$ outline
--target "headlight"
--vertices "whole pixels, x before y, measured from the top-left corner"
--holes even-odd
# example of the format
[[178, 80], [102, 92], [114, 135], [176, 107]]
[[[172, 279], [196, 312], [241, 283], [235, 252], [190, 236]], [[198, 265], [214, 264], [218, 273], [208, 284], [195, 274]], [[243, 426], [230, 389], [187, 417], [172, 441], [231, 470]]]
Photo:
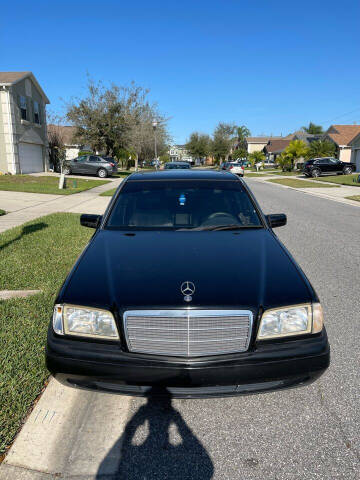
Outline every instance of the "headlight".
[[323, 327], [323, 312], [320, 303], [285, 307], [277, 309], [273, 309], [265, 311], [262, 316], [258, 333], [257, 338], [262, 339], [273, 338], [312, 333], [317, 333], [321, 331]]
[[110, 311], [92, 308], [67, 305], [54, 305], [53, 326], [55, 332], [59, 334], [64, 334], [96, 338], [119, 339], [119, 337], [114, 318]]

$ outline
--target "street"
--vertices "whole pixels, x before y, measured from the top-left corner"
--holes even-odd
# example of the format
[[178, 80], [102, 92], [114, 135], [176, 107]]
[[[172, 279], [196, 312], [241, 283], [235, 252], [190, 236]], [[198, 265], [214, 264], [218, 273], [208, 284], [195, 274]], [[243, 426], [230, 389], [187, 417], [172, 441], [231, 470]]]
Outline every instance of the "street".
[[[356, 240], [360, 233], [358, 208], [251, 179], [249, 184], [265, 213], [287, 213], [288, 225], [275, 231], [313, 283], [322, 302], [332, 355], [330, 368], [318, 381], [307, 387], [258, 395], [200, 400], [162, 400], [135, 398], [70, 390], [56, 391], [52, 398], [57, 399], [61, 395], [72, 395], [65, 413], [55, 412], [60, 419], [58, 425], [49, 423], [48, 407], [43, 404], [35, 419], [30, 418], [19, 438], [17, 450], [10, 451], [8, 477], [0, 474], [0, 478], [48, 478], [47, 474], [35, 474], [34, 470], [51, 473], [61, 472], [61, 478], [112, 479], [237, 479], [241, 480], [284, 479], [359, 479], [359, 440], [360, 436], [359, 391], [358, 315], [360, 304], [358, 292], [360, 257]], [[17, 466], [31, 467], [32, 474], [21, 476]], [[22, 463], [24, 445], [29, 458]], [[61, 410], [63, 401], [51, 408]], [[31, 451], [32, 441], [37, 448]]]
[[[122, 447], [116, 444], [110, 456], [119, 455], [119, 478], [136, 479], [142, 478], [253, 479], [359, 479], [359, 441], [360, 437], [359, 404], [359, 388], [358, 315], [360, 304], [358, 292], [360, 256], [355, 240], [360, 233], [358, 208], [249, 180], [248, 182], [265, 213], [285, 212], [288, 216], [288, 225], [275, 231], [309, 277], [319, 296], [325, 311], [326, 325], [332, 349], [331, 366], [321, 379], [307, 387], [287, 391], [227, 399], [195, 400], [172, 400], [172, 411], [141, 399], [134, 399], [131, 404], [131, 413], [134, 417], [124, 436]], [[168, 441], [163, 430], [172, 420], [174, 424]], [[148, 427], [135, 431], [147, 419]], [[186, 427], [176, 429], [180, 418]], [[135, 435], [135, 446], [131, 441], [131, 435]]]

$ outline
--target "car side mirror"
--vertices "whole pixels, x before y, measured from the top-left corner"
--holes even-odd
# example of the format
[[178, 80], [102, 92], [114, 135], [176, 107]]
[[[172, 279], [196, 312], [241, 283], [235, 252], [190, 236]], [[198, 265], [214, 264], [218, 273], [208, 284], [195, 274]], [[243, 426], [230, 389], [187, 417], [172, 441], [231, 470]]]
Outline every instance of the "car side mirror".
[[102, 215], [88, 214], [82, 214], [80, 218], [80, 224], [83, 226], [97, 229], [100, 224], [102, 219]]
[[269, 214], [271, 215], [266, 215], [266, 217], [268, 224], [271, 228], [277, 228], [275, 227], [285, 226], [287, 223], [287, 216], [284, 214]]

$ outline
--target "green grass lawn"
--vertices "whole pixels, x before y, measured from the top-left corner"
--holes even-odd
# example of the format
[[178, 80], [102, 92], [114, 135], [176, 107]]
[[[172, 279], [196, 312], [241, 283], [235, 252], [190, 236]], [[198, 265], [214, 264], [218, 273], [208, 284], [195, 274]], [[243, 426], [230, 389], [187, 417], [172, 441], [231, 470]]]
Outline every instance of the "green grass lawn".
[[93, 233], [91, 230], [80, 226], [78, 214], [64, 214], [45, 216], [0, 234], [0, 283], [2, 289], [39, 289], [43, 292], [29, 298], [0, 301], [0, 343], [1, 347], [0, 366], [0, 456], [12, 441], [33, 403], [41, 391], [49, 375], [44, 363], [44, 349], [48, 324], [52, 313], [52, 308], [56, 293], [73, 264]]
[[111, 196], [115, 193], [116, 189], [116, 188], [112, 189], [111, 189], [101, 193], [100, 196]]
[[262, 177], [272, 175], [270, 172], [269, 174], [263, 173], [249, 173], [245, 172], [244, 178], [249, 177], [260, 177], [258, 176]]
[[271, 179], [266, 181], [270, 182], [275, 183], [295, 188], [319, 188], [323, 187], [327, 188], [332, 187], [338, 187], [338, 185], [325, 185], [320, 183], [316, 183], [311, 181], [306, 181], [299, 179], [286, 178], [282, 179]]
[[[16, 191], [32, 193], [54, 194], [67, 195], [78, 193], [110, 182], [103, 180], [91, 180], [79, 178], [74, 179], [72, 178], [67, 178], [67, 188], [60, 190], [58, 187], [59, 181], [59, 177], [47, 176], [15, 175], [2, 175], [0, 178], [0, 190], [11, 191]], [[76, 182], [76, 187], [74, 183], [74, 182]]]
[[112, 178], [122, 178], [126, 177], [130, 175], [135, 172], [129, 171], [118, 171], [117, 173], [112, 175]]
[[345, 198], [356, 201], [360, 202], [360, 195], [353, 195], [355, 196], [351, 196], [345, 197]]
[[347, 175], [341, 175], [329, 176], [319, 177], [313, 180], [320, 181], [334, 183], [343, 185], [347, 185], [351, 186], [360, 187], [360, 183], [355, 183], [353, 180], [359, 176], [359, 173], [355, 174]]
[[288, 176], [296, 176], [303, 175], [303, 172], [301, 171], [297, 171], [283, 172], [282, 170], [278, 170], [273, 172], [273, 175]]

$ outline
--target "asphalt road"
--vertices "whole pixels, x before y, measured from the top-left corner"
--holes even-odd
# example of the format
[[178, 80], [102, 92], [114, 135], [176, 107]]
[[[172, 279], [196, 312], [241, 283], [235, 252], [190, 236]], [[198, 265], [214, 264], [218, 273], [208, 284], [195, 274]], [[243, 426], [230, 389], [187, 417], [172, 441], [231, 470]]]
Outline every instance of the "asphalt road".
[[331, 367], [322, 378], [310, 386], [286, 391], [226, 399], [156, 401], [132, 398], [124, 435], [114, 445], [99, 467], [97, 478], [107, 478], [102, 476], [113, 462], [118, 462], [118, 475], [110, 478], [146, 480], [157, 479], [239, 479], [243, 480], [258, 479], [343, 479], [360, 479], [359, 439], [360, 435], [359, 394], [359, 329], [360, 209], [276, 186], [248, 180], [265, 213], [287, 213], [288, 225], [277, 230], [279, 237], [295, 257], [313, 284], [323, 304], [332, 351]]

